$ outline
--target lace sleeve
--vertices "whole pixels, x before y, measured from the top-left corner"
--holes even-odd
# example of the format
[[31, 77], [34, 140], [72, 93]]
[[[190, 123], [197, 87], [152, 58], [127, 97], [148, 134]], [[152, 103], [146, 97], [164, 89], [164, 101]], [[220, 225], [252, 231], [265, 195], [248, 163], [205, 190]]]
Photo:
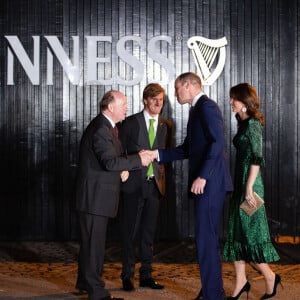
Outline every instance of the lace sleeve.
[[250, 163], [254, 165], [257, 165], [264, 166], [263, 149], [262, 127], [260, 123], [257, 119], [252, 119], [249, 121], [248, 134], [251, 146], [252, 154]]

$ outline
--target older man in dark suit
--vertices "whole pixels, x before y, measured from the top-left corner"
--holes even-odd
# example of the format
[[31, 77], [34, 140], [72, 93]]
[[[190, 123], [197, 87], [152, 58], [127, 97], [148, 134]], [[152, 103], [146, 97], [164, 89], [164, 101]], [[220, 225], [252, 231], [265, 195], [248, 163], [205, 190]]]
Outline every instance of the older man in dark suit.
[[[159, 204], [161, 196], [165, 195], [165, 168], [163, 164], [158, 164], [156, 160], [149, 168], [143, 168], [139, 170], [130, 171], [129, 178], [122, 186], [120, 209], [121, 228], [123, 241], [123, 247], [122, 272], [121, 276], [124, 290], [131, 291], [134, 289], [133, 279], [136, 260], [135, 253], [136, 242], [139, 241], [139, 245], [141, 265], [139, 272], [140, 274], [140, 286], [155, 289], [162, 289], [163, 285], [156, 283], [152, 276], [153, 245], [158, 214], [159, 210]], [[143, 149], [162, 148], [170, 146], [172, 135], [171, 133], [172, 125], [170, 121], [163, 118], [160, 114], [164, 103], [165, 93], [164, 89], [157, 83], [150, 83], [144, 89], [143, 94], [144, 110], [129, 117], [123, 122], [120, 128], [120, 137], [123, 148], [129, 154], [137, 153]]]
[[121, 299], [112, 297], [108, 291], [104, 288], [105, 284], [101, 278], [101, 274], [103, 269], [106, 234], [108, 219], [116, 216], [118, 208], [121, 180], [126, 180], [128, 176], [128, 170], [138, 169], [149, 164], [150, 160], [146, 153], [134, 154], [126, 157], [122, 156], [122, 151], [120, 142], [117, 137], [115, 124], [125, 119], [127, 108], [127, 100], [125, 95], [118, 91], [109, 91], [103, 97], [100, 103], [100, 109], [101, 113], [94, 118], [86, 129], [81, 140], [80, 149], [76, 191], [76, 206], [79, 213], [80, 241], [80, 248], [78, 264], [78, 276], [76, 286], [79, 290], [88, 292], [88, 300], [98, 300]]
[[183, 104], [187, 103], [191, 105], [191, 109], [187, 126], [187, 134], [183, 144], [173, 149], [159, 150], [157, 155], [160, 162], [166, 162], [188, 158], [189, 160], [189, 188], [194, 197], [195, 219], [195, 237], [199, 264], [201, 276], [202, 288], [195, 300], [205, 299], [206, 300], [221, 300], [226, 299], [223, 287], [221, 264], [221, 259], [219, 251], [219, 235], [218, 233], [225, 196], [227, 191], [232, 191], [232, 183], [228, 165], [225, 155], [224, 127], [222, 115], [217, 103], [209, 98], [203, 93], [201, 80], [197, 74], [189, 72], [180, 75], [175, 81], [175, 95], [179, 103]]

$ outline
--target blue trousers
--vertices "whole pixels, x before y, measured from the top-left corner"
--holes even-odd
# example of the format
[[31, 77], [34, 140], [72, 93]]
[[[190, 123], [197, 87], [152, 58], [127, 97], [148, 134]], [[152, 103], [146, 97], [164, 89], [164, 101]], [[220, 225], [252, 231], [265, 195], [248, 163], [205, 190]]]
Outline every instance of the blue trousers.
[[205, 300], [221, 300], [226, 299], [225, 293], [223, 288], [222, 271], [222, 264], [219, 245], [219, 234], [220, 224], [226, 192], [211, 191], [209, 192], [205, 191], [204, 194], [196, 196], [194, 201], [195, 213], [195, 235], [197, 250], [198, 260], [200, 272], [203, 296]]

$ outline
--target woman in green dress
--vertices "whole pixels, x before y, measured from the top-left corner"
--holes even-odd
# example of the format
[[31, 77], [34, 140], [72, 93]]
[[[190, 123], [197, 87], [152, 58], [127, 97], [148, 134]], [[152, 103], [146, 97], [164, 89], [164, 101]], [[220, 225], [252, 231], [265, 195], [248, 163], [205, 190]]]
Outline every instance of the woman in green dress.
[[239, 299], [242, 293], [247, 292], [247, 298], [250, 287], [250, 283], [247, 281], [245, 264], [249, 262], [253, 262], [265, 278], [265, 293], [260, 299], [267, 299], [275, 296], [278, 283], [281, 283], [281, 278], [270, 269], [268, 263], [279, 260], [279, 257], [271, 241], [266, 215], [265, 206], [263, 205], [251, 216], [247, 215], [239, 206], [245, 199], [250, 207], [256, 207], [256, 201], [253, 195], [255, 191], [262, 199], [264, 196], [264, 188], [260, 168], [264, 162], [263, 156], [262, 133], [262, 128], [264, 124], [264, 117], [259, 108], [259, 100], [255, 88], [249, 84], [242, 83], [235, 86], [230, 89], [230, 104], [238, 122], [238, 131], [232, 142], [236, 149], [236, 155], [234, 181], [234, 191], [230, 200], [229, 221], [228, 236], [225, 244], [223, 257], [225, 261], [234, 262], [236, 277], [235, 287], [232, 296], [226, 299]]

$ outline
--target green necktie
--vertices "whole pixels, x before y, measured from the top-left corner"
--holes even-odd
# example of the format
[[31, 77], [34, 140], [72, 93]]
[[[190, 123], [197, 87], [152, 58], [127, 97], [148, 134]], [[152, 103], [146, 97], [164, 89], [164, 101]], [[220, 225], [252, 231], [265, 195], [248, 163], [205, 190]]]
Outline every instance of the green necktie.
[[[148, 133], [149, 137], [150, 147], [152, 148], [154, 142], [155, 136], [154, 125], [153, 125], [155, 121], [155, 119], [149, 119], [150, 124], [149, 127]], [[147, 175], [148, 176], [152, 176], [153, 174], [153, 165], [151, 162], [148, 168]]]

